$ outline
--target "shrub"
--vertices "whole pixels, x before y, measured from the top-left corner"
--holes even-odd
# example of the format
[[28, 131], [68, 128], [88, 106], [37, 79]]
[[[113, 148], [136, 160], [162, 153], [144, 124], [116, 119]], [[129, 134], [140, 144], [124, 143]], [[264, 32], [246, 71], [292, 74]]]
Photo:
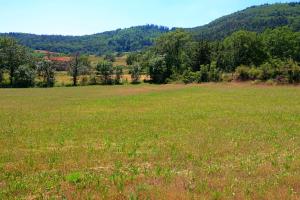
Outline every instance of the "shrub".
[[251, 68], [250, 68], [248, 72], [249, 76], [249, 79], [254, 80], [256, 80], [260, 78], [262, 73], [262, 70], [254, 67], [253, 67]]
[[271, 66], [273, 65], [270, 63], [266, 63], [264, 64], [259, 67], [260, 73], [259, 77], [257, 78], [264, 81], [271, 79], [274, 79], [276, 76], [276, 69], [275, 71], [276, 65]]
[[234, 79], [232, 74], [230, 73], [223, 73], [221, 76], [221, 80], [225, 82], [230, 82], [234, 80], [232, 79]]
[[209, 71], [209, 81], [215, 82], [219, 82], [221, 79], [221, 75], [220, 71], [216, 68], [216, 64], [212, 63], [212, 64]]
[[200, 80], [201, 78], [200, 72], [193, 72], [189, 70], [188, 70], [184, 72], [183, 77], [183, 82], [186, 84], [197, 82], [198, 82], [198, 83], [202, 81]]
[[237, 67], [237, 69], [236, 69], [234, 77], [235, 77], [235, 80], [244, 81], [245, 81], [249, 80], [250, 76], [249, 77], [249, 72], [250, 68], [246, 66], [242, 65], [242, 66]]
[[201, 65], [200, 72], [200, 78], [199, 82], [208, 82], [209, 80], [209, 74], [208, 65]]

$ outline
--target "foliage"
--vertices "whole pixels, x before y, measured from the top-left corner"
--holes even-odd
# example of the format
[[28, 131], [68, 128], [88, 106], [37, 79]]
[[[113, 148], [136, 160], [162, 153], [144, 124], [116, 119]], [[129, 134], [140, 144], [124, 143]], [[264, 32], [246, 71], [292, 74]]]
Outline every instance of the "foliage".
[[[20, 66], [29, 64], [30, 65], [31, 65], [30, 61], [31, 61], [30, 55], [28, 49], [18, 44], [17, 41], [11, 38], [3, 37], [5, 38], [0, 38], [0, 69], [1, 71], [6, 70], [8, 71], [10, 78], [10, 86], [17, 85], [19, 84], [14, 84], [15, 75], [16, 71]], [[21, 70], [25, 70], [24, 66], [23, 68], [22, 66]], [[19, 75], [20, 75], [21, 71], [18, 71]]]
[[71, 61], [69, 67], [70, 65], [69, 71], [71, 75], [73, 78], [73, 86], [77, 86], [78, 78], [78, 76], [82, 75], [86, 75], [89, 73], [91, 66], [90, 61], [89, 61], [87, 56], [80, 56], [79, 52], [78, 54], [77, 52], [73, 57]]
[[201, 40], [203, 41], [199, 42], [195, 42], [192, 46], [192, 53], [191, 58], [192, 66], [191, 66], [193, 71], [199, 71], [201, 65], [208, 65], [211, 63], [212, 55], [212, 50], [211, 45], [209, 42]]
[[234, 33], [230, 36], [228, 37], [224, 40], [224, 51], [220, 53], [226, 52], [227, 56], [226, 59], [230, 59], [226, 62], [232, 67], [229, 68], [234, 70], [237, 66], [244, 65], [255, 65], [257, 66], [263, 63], [267, 58], [267, 54], [263, 51], [264, 47], [262, 41], [257, 35], [256, 33], [252, 32], [243, 31], [239, 31]]
[[166, 65], [165, 57], [163, 56], [155, 56], [150, 59], [147, 68], [148, 66], [148, 72], [152, 81], [155, 83], [165, 83], [167, 78], [168, 78], [169, 74], [169, 72]]
[[42, 83], [42, 87], [53, 87], [55, 82], [55, 66], [53, 62], [49, 60], [43, 59], [43, 60], [37, 63], [37, 72], [40, 77], [42, 77], [43, 81]]
[[140, 81], [141, 74], [142, 72], [142, 68], [138, 63], [134, 63], [131, 67], [130, 73], [131, 75], [132, 83], [135, 84], [139, 83]]
[[269, 29], [265, 31], [262, 35], [264, 43], [266, 48], [265, 51], [269, 53], [269, 55], [273, 58], [283, 59], [287, 59], [291, 58], [295, 60], [300, 61], [299, 58], [299, 45], [300, 47], [299, 33], [293, 32], [290, 28], [286, 27], [279, 27], [281, 28], [273, 29], [274, 30]]
[[277, 60], [271, 60], [271, 61], [263, 64], [257, 68], [258, 67], [253, 67], [241, 66], [236, 69], [235, 74], [235, 79], [238, 80], [242, 81], [253, 80], [259, 80], [263, 81], [274, 80], [278, 83], [283, 84], [289, 83], [292, 84], [296, 83], [300, 83], [300, 67], [297, 63], [292, 60], [285, 61]]
[[123, 72], [123, 66], [117, 66], [114, 68], [115, 74], [115, 84], [122, 84], [122, 77], [124, 73]]
[[220, 40], [225, 38], [235, 32], [241, 30], [243, 30], [260, 33], [268, 28], [273, 29], [278, 27], [287, 26], [294, 31], [300, 31], [300, 3], [286, 3], [266, 4], [259, 6], [253, 6], [246, 9], [220, 18], [206, 25], [190, 29], [186, 29], [198, 40]]
[[159, 26], [153, 25], [147, 25], [143, 26], [140, 26], [123, 29], [117, 29], [119, 30], [105, 32], [92, 35], [80, 36], [73, 36], [51, 35], [37, 35], [31, 34], [17, 33], [1, 34], [3, 35], [13, 37], [17, 39], [20, 43], [30, 48], [38, 50], [45, 50], [53, 52], [58, 52], [62, 53], [73, 54], [78, 52], [81, 54], [90, 54], [99, 55], [110, 54], [113, 52], [130, 52], [144, 49], [144, 48], [152, 45], [155, 38], [170, 30], [166, 27]]
[[13, 86], [16, 87], [23, 88], [30, 87], [34, 86], [35, 82], [36, 71], [31, 66], [27, 65], [22, 65], [18, 67], [14, 72]]
[[98, 63], [96, 68], [97, 72], [101, 77], [101, 80], [102, 84], [113, 84], [113, 82], [112, 78], [114, 69], [113, 68], [113, 64], [111, 62], [105, 61], [101, 61], [103, 62]]

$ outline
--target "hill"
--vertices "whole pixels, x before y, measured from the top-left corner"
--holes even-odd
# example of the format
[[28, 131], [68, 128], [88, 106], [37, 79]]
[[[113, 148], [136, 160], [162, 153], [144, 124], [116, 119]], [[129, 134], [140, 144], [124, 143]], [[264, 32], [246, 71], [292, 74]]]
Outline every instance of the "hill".
[[46, 35], [38, 35], [22, 33], [11, 33], [1, 34], [8, 36], [16, 38], [20, 43], [26, 46], [36, 50], [45, 50], [54, 52], [67, 53], [79, 52], [83, 53], [92, 54], [104, 54], [114, 52], [128, 52], [140, 50], [144, 48], [153, 44], [154, 39], [164, 33], [168, 32], [169, 28], [161, 26], [151, 25], [147, 25], [143, 26], [138, 26], [124, 29], [120, 29], [91, 35], [79, 36]]
[[[139, 50], [152, 45], [155, 39], [170, 30], [166, 27], [153, 25], [147, 25], [143, 26], [139, 26], [123, 29], [90, 35], [80, 36], [43, 35], [39, 35], [20, 33], [12, 33], [4, 34], [15, 38], [19, 40], [21, 44], [37, 50], [44, 50], [63, 53], [69, 53], [78, 52], [90, 54], [104, 54], [114, 52], [130, 52]], [[234, 32], [242, 29], [250, 31], [261, 32], [268, 28], [274, 28], [282, 26], [288, 26], [296, 31], [300, 31], [300, 2], [296, 3], [287, 3], [267, 4], [259, 6], [253, 6], [241, 11], [220, 18], [206, 25], [193, 28], [187, 29], [197, 40], [202, 39], [213, 40], [222, 39]]]
[[274, 28], [282, 26], [288, 26], [295, 31], [300, 31], [300, 2], [296, 3], [287, 3], [267, 4], [259, 6], [253, 6], [241, 11], [222, 17], [206, 25], [197, 27], [190, 29], [186, 29], [189, 31], [198, 39], [207, 39], [211, 40], [222, 39], [227, 36], [234, 32], [242, 29], [245, 30], [257, 32], [261, 32], [268, 28]]

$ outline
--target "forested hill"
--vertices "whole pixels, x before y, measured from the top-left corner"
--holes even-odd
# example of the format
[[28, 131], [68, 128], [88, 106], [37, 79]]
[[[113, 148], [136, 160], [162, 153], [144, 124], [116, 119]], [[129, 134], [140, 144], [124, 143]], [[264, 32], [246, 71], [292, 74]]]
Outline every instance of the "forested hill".
[[196, 38], [201, 39], [207, 39], [211, 40], [222, 39], [227, 36], [234, 32], [242, 29], [248, 31], [261, 32], [268, 28], [275, 28], [281, 26], [288, 26], [295, 31], [300, 31], [300, 2], [295, 3], [287, 3], [267, 4], [259, 6], [253, 6], [241, 11], [220, 18], [206, 25], [190, 29], [188, 29]]
[[[15, 38], [20, 41], [20, 43], [31, 48], [39, 50], [46, 50], [55, 52], [68, 53], [78, 52], [90, 54], [104, 54], [114, 52], [129, 52], [139, 50], [152, 45], [155, 39], [165, 33], [170, 31], [169, 28], [155, 25], [148, 25], [144, 26], [139, 26], [91, 35], [81, 36], [68, 36], [46, 35], [38, 35], [19, 33], [15, 33], [5, 34]], [[254, 6], [227, 16], [222, 17], [206, 25], [194, 28], [186, 29], [186, 30], [191, 32], [196, 39], [206, 39], [211, 40], [222, 39], [234, 32], [242, 29], [250, 31], [261, 32], [268, 28], [275, 28], [281, 26], [289, 26], [295, 31], [300, 31], [300, 2], [296, 3], [287, 3], [269, 4], [258, 6]]]
[[161, 26], [151, 25], [147, 25], [143, 26], [139, 26], [100, 33], [92, 35], [78, 36], [47, 35], [39, 35], [20, 33], [9, 33], [4, 35], [16, 38], [20, 43], [24, 45], [33, 49], [40, 50], [46, 50], [54, 52], [69, 53], [78, 52], [90, 54], [102, 54], [114, 52], [128, 52], [140, 50], [144, 48], [153, 44], [154, 39], [163, 34], [169, 31], [169, 28]]

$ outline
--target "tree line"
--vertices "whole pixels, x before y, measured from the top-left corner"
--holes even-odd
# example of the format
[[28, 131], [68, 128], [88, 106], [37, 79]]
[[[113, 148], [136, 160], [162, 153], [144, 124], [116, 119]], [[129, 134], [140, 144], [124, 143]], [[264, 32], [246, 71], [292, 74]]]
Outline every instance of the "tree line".
[[[128, 58], [128, 64], [136, 63], [141, 66], [150, 76], [152, 83], [166, 83], [174, 81], [182, 81], [186, 83], [197, 82], [219, 81], [227, 79], [246, 80], [272, 80], [284, 83], [298, 83], [300, 79], [300, 70], [298, 62], [300, 61], [300, 32], [293, 32], [289, 27], [281, 27], [274, 29], [267, 29], [262, 33], [258, 33], [247, 31], [238, 31], [227, 37], [223, 40], [210, 42], [205, 40], [195, 41], [190, 34], [182, 30], [177, 30], [166, 34], [157, 39], [154, 46], [145, 51], [131, 54]], [[246, 74], [246, 76], [240, 74]]]
[[[5, 87], [51, 87], [55, 86], [56, 79], [55, 78], [55, 73], [61, 66], [51, 60], [49, 54], [45, 57], [38, 57], [34, 56], [33, 51], [19, 44], [14, 38], [4, 37], [0, 39], [0, 86]], [[122, 78], [124, 74], [123, 70], [124, 66], [113, 66], [114, 56], [109, 54], [104, 57], [104, 60], [97, 63], [96, 67], [92, 66], [87, 55], [81, 55], [79, 52], [72, 55], [71, 60], [67, 62], [67, 69], [69, 74], [72, 78], [72, 85], [75, 86], [80, 85], [79, 80], [80, 76], [90, 76], [87, 78], [83, 78], [84, 85], [106, 84], [104, 85], [113, 84], [121, 84], [124, 82]], [[130, 72], [132, 80], [132, 83], [139, 83], [141, 75], [141, 70], [139, 66], [133, 65], [132, 64]], [[4, 75], [9, 76], [9, 82], [4, 82]]]
[[[127, 56], [127, 62], [133, 83], [139, 83], [142, 74], [147, 74], [150, 78], [150, 82], [160, 84], [178, 81], [185, 83], [219, 81], [230, 81], [234, 79], [241, 81], [249, 80], [268, 81], [268, 80], [280, 83], [300, 83], [300, 68], [298, 62], [300, 62], [300, 32], [293, 32], [289, 27], [282, 27], [274, 29], [268, 29], [261, 33], [240, 30], [220, 41], [208, 41], [204, 40], [198, 41], [194, 40], [190, 33], [180, 29], [167, 33], [156, 39], [153, 46], [143, 51], [132, 53]], [[4, 37], [0, 39], [0, 82], [2, 86], [19, 87], [31, 87], [35, 86], [46, 87], [52, 87], [55, 83], [55, 75], [56, 67], [54, 62], [50, 59], [33, 57], [31, 50], [19, 44], [12, 38]], [[77, 86], [79, 77], [83, 75], [88, 75], [89, 77], [86, 84], [121, 84], [124, 68], [120, 66], [113, 66], [114, 56], [110, 55], [105, 56], [105, 60], [92, 67], [90, 62], [88, 56], [75, 53], [68, 65], [68, 69], [69, 73], [72, 77], [73, 86]], [[2, 78], [5, 73], [9, 76], [9, 84], [5, 85]]]

